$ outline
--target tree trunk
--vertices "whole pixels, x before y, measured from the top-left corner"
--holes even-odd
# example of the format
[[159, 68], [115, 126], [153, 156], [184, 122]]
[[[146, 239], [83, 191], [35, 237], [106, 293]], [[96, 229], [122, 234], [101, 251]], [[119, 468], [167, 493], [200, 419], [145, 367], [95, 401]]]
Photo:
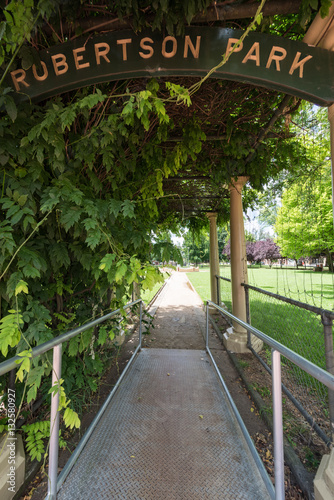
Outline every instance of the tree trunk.
[[330, 251], [328, 250], [327, 249], [326, 254], [328, 262], [329, 272], [333, 273], [334, 271], [334, 265], [332, 255]]

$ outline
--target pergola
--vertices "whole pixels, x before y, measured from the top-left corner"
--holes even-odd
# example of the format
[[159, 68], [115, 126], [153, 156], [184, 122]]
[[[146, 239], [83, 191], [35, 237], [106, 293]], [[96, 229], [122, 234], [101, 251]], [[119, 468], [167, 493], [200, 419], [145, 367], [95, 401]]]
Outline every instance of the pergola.
[[[128, 87], [132, 92], [142, 88], [142, 78], [166, 78], [190, 88], [211, 69], [216, 66], [211, 78], [205, 81], [192, 95], [192, 105], [188, 108], [167, 104], [167, 110], [177, 124], [163, 145], [167, 149], [183, 138], [182, 123], [195, 114], [205, 135], [202, 151], [196, 161], [183, 167], [176, 175], [166, 176], [163, 181], [164, 196], [159, 205], [161, 221], [171, 214], [179, 213], [182, 219], [207, 216], [210, 220], [210, 250], [211, 300], [217, 302], [215, 275], [219, 274], [219, 263], [217, 239], [217, 216], [223, 214], [225, 220], [230, 217], [231, 237], [232, 296], [233, 314], [246, 321], [244, 289], [240, 284], [247, 282], [247, 265], [243, 222], [242, 191], [246, 182], [254, 182], [255, 177], [252, 162], [258, 148], [273, 141], [283, 140], [290, 135], [283, 127], [274, 127], [279, 119], [297, 109], [302, 97], [329, 107], [329, 117], [332, 133], [334, 129], [334, 94], [331, 83], [334, 69], [334, 59], [331, 52], [334, 42], [334, 5], [330, 8], [329, 16], [323, 19], [318, 13], [304, 37], [294, 30], [295, 20], [290, 17], [300, 11], [301, 0], [266, 1], [263, 11], [264, 16], [275, 16], [286, 23], [286, 31], [281, 38], [252, 32], [240, 43], [244, 31], [236, 28], [246, 26], [257, 12], [259, 4], [251, 0], [233, 0], [210, 5], [207, 10], [194, 16], [182, 35], [176, 36], [150, 30], [136, 32], [132, 15], [121, 19], [108, 10], [108, 4], [97, 6], [87, 4], [84, 8], [85, 17], [71, 24], [63, 22], [60, 28], [66, 42], [42, 51], [40, 67], [34, 65], [28, 70], [19, 68], [11, 72], [7, 81], [14, 88], [18, 101], [27, 95], [36, 100], [92, 83], [131, 78]], [[241, 156], [240, 163], [230, 167], [227, 149], [231, 133], [230, 126], [231, 120], [244, 135], [239, 147], [249, 152]], [[237, 352], [247, 352], [246, 331], [235, 324], [225, 342], [228, 348]], [[154, 21], [148, 9], [142, 9], [148, 26]], [[218, 67], [224, 52], [229, 58], [225, 65]], [[149, 141], [152, 137], [150, 130], [144, 140]], [[50, 32], [51, 27], [45, 26], [46, 32]], [[75, 33], [79, 27], [80, 37]]]
[[[243, 283], [247, 283], [247, 264], [243, 218], [242, 192], [246, 183], [259, 187], [268, 173], [256, 170], [256, 151], [268, 149], [268, 172], [270, 165], [270, 141], [283, 141], [289, 138], [289, 131], [279, 122], [298, 108], [302, 98], [327, 107], [331, 130], [332, 156], [334, 152], [334, 32], [334, 3], [330, 6], [329, 15], [323, 19], [318, 12], [305, 35], [294, 29], [297, 22], [295, 16], [305, 4], [299, 0], [267, 0], [263, 9], [263, 16], [271, 16], [287, 28], [278, 35], [251, 31], [243, 41], [243, 35], [252, 18], [256, 15], [260, 3], [253, 0], [229, 0], [221, 2], [214, 2], [204, 11], [187, 20], [184, 30], [172, 34], [166, 27], [160, 30], [153, 30], [155, 20], [149, 6], [139, 9], [140, 18], [146, 20], [146, 28], [142, 31], [132, 13], [122, 18], [116, 15], [107, 2], [83, 4], [80, 18], [70, 23], [65, 21], [58, 26], [58, 43], [39, 52], [40, 61], [27, 68], [18, 66], [9, 73], [6, 80], [18, 102], [28, 98], [37, 101], [92, 84], [122, 80], [128, 80], [129, 93], [143, 90], [143, 82], [155, 77], [161, 81], [168, 80], [196, 91], [191, 94], [192, 104], [188, 107], [175, 106], [175, 102], [166, 104], [166, 109], [176, 125], [161, 146], [166, 150], [185, 140], [184, 123], [189, 121], [188, 146], [191, 151], [191, 119], [195, 115], [203, 133], [202, 148], [193, 162], [188, 162], [176, 174], [166, 175], [162, 182], [163, 196], [159, 202], [159, 218], [166, 221], [171, 214], [184, 221], [194, 218], [210, 219], [210, 259], [211, 301], [217, 303], [216, 277], [219, 273], [217, 219], [230, 220], [232, 301], [233, 315], [246, 323], [246, 307]], [[225, 336], [226, 348], [235, 352], [247, 353], [247, 331], [235, 323]], [[240, 161], [231, 162], [228, 151], [231, 135], [231, 124], [236, 125], [240, 134]], [[198, 81], [214, 68], [211, 77], [196, 88]], [[154, 128], [147, 131], [144, 142], [154, 140]], [[48, 36], [55, 30], [50, 23], [43, 28]], [[228, 56], [225, 65], [220, 65], [223, 56]], [[260, 351], [261, 346], [259, 342], [252, 347]]]

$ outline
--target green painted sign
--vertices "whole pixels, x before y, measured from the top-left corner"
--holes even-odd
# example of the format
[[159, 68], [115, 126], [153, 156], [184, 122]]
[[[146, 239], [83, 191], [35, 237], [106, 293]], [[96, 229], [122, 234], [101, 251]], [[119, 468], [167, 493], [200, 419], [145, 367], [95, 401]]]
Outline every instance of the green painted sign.
[[[10, 73], [7, 78], [7, 84], [13, 88], [18, 101], [29, 98], [36, 101], [77, 88], [109, 81], [141, 77], [180, 76], [205, 76], [207, 72], [221, 62], [223, 54], [230, 52], [242, 35], [244, 31], [212, 27], [192, 27], [186, 29], [184, 36], [174, 37], [159, 32], [145, 31], [136, 34], [131, 30], [110, 32], [78, 39], [40, 51], [40, 64], [35, 64], [27, 70], [18, 68]], [[248, 35], [243, 42], [231, 55], [227, 63], [216, 71], [211, 77], [222, 79], [241, 81], [291, 94], [322, 105], [328, 105], [334, 102], [334, 54], [329, 51], [279, 37], [252, 32]]]

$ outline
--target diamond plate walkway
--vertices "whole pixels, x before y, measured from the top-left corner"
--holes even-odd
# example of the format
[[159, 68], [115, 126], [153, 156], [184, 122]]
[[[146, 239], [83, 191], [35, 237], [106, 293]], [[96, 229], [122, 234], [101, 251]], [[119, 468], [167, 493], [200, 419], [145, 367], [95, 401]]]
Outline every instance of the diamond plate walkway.
[[126, 375], [56, 497], [63, 500], [106, 499], [180, 500], [225, 499], [264, 500], [270, 498], [234, 416], [207, 355], [204, 351], [176, 349], [143, 349]]

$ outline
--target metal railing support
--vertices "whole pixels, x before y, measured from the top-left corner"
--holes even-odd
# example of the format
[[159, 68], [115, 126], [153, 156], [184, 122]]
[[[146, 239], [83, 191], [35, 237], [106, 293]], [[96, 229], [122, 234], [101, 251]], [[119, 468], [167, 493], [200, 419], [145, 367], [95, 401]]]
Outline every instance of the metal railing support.
[[[142, 306], [143, 302], [141, 298], [136, 301], [126, 304], [123, 309], [129, 309], [140, 302], [139, 344], [111, 392], [96, 416], [92, 423], [68, 461], [61, 474], [61, 478], [57, 481], [58, 469], [59, 435], [59, 405], [60, 387], [58, 384], [61, 377], [61, 366], [62, 344], [67, 341], [90, 328], [97, 326], [97, 325], [118, 315], [121, 311], [121, 309], [117, 309], [103, 316], [65, 333], [33, 348], [32, 351], [32, 358], [35, 358], [53, 349], [53, 357], [52, 388], [59, 386], [51, 395], [50, 437], [49, 454], [48, 492], [45, 500], [56, 500], [59, 488], [75, 461], [78, 455], [83, 448], [97, 423], [114, 394], [141, 347], [142, 335], [142, 319], [143, 313]], [[12, 370], [17, 368], [17, 361], [22, 359], [18, 355], [0, 363], [0, 376]]]
[[[282, 382], [282, 391], [290, 400], [305, 419], [309, 424], [311, 428], [315, 431], [328, 447], [331, 447], [331, 440], [319, 426], [315, 421], [313, 417], [308, 413], [302, 405], [293, 395]], [[270, 375], [272, 378], [272, 370], [256, 351], [250, 346], [249, 348], [252, 353]]]
[[[249, 324], [251, 324], [250, 317], [250, 310], [249, 295], [249, 291], [247, 287], [245, 287], [245, 293], [246, 311], [246, 322]], [[247, 347], [250, 348], [252, 347], [251, 342], [251, 334], [249, 330], [247, 330]]]
[[209, 335], [209, 308], [207, 304], [206, 311], [206, 348], [208, 351], [209, 343], [209, 339], [208, 341]]
[[[321, 316], [322, 324], [323, 324], [324, 336], [325, 352], [326, 368], [328, 372], [334, 375], [334, 364], [333, 341], [333, 319], [328, 315], [324, 312]], [[332, 389], [328, 389], [328, 397], [329, 409], [331, 440], [334, 444], [334, 392]]]
[[282, 400], [281, 371], [281, 357], [280, 353], [272, 348], [272, 370], [273, 378], [272, 376], [273, 399], [273, 426], [274, 448], [275, 494], [275, 500], [284, 500], [285, 496], [284, 477], [284, 457], [283, 434], [283, 423]]
[[240, 429], [247, 443], [256, 465], [261, 476], [266, 486], [269, 495], [272, 500], [276, 499], [275, 498], [275, 493], [273, 485], [266, 470], [247, 429], [242, 419], [235, 403], [220, 372], [214, 359], [210, 349], [208, 345], [209, 327], [209, 303], [214, 304], [208, 300], [206, 310], [206, 350], [211, 360], [212, 364], [223, 387], [227, 398], [240, 427]]
[[[285, 496], [284, 479], [284, 457], [283, 434], [282, 394], [281, 369], [281, 354], [293, 363], [328, 387], [328, 388], [334, 395], [334, 375], [314, 364], [293, 351], [252, 326], [239, 319], [229, 312], [216, 305], [211, 301], [207, 301], [207, 307], [210, 305], [216, 308], [225, 316], [238, 323], [269, 346], [272, 350], [272, 366], [273, 384], [272, 391], [273, 395], [274, 445], [275, 492], [275, 500], [284, 500]], [[324, 317], [324, 324], [327, 334], [332, 331], [332, 324], [329, 324], [327, 311], [323, 314], [327, 317], [327, 321]], [[214, 365], [215, 364], [209, 349], [207, 349]], [[216, 369], [219, 376], [218, 368]]]
[[143, 313], [142, 308], [142, 300], [140, 303], [140, 314], [139, 331], [139, 347], [141, 350], [142, 340], [142, 317]]
[[[119, 308], [110, 313], [100, 317], [81, 326], [67, 332], [44, 343], [37, 346], [32, 349], [32, 359], [50, 350], [57, 345], [69, 340], [79, 334], [87, 330], [96, 326], [101, 323], [118, 315], [122, 310]], [[18, 356], [15, 356], [1, 363], [0, 364], [0, 376], [6, 373], [12, 369], [17, 368], [17, 362], [22, 360], [22, 358]], [[124, 310], [132, 308], [133, 306], [141, 301], [141, 299], [137, 300], [127, 304], [123, 308]]]
[[48, 493], [47, 500], [55, 500], [57, 496], [58, 457], [59, 447], [59, 404], [60, 388], [59, 381], [61, 377], [62, 344], [53, 347], [53, 361], [52, 384], [53, 389], [58, 386], [57, 390], [54, 390], [51, 395], [51, 405], [50, 428], [50, 437], [49, 460]]
[[216, 275], [215, 278], [216, 276], [217, 293], [217, 303], [220, 307], [221, 305], [221, 292], [220, 281], [220, 277]]

